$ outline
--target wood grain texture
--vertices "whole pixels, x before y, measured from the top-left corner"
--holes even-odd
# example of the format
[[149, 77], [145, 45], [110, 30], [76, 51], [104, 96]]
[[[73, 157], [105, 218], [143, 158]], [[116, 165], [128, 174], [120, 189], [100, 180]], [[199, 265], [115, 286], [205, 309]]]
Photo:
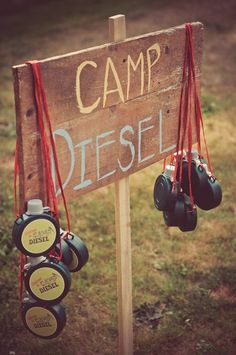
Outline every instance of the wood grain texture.
[[133, 321], [132, 304], [132, 260], [131, 237], [130, 214], [130, 200], [129, 181], [129, 177], [125, 177], [115, 183], [115, 205], [116, 227], [116, 249], [117, 271], [117, 286], [118, 308], [119, 342], [119, 355], [129, 355], [133, 354], [133, 329], [132, 325]]
[[[185, 33], [184, 25], [166, 30], [155, 32], [116, 43], [112, 43], [40, 61], [44, 86], [46, 93], [53, 129], [57, 132], [66, 132], [70, 138], [71, 147], [59, 133], [55, 136], [62, 178], [65, 182], [73, 165], [72, 175], [65, 188], [65, 193], [68, 201], [90, 191], [106, 185], [145, 167], [157, 161], [170, 154], [174, 149], [164, 152], [165, 148], [175, 144], [177, 136], [178, 112], [180, 89], [182, 75]], [[38, 130], [37, 119], [33, 91], [33, 84], [31, 71], [28, 65], [13, 66], [16, 109], [17, 135], [19, 144], [20, 166], [20, 184], [21, 204], [31, 198], [37, 197], [44, 200], [45, 194], [45, 181], [42, 161], [41, 142]], [[193, 38], [197, 78], [199, 87], [203, 36], [203, 26], [199, 23], [193, 23]], [[92, 113], [83, 113], [78, 105], [76, 90], [76, 76], [77, 68], [85, 61], [96, 63], [96, 67], [87, 64], [80, 73], [80, 98], [86, 108], [98, 100], [98, 104]], [[124, 101], [117, 89], [117, 83], [110, 67], [107, 83], [105, 79], [108, 58], [112, 61], [122, 89]], [[141, 76], [141, 63], [134, 71], [132, 66], [128, 67], [128, 55], [136, 65], [141, 52], [143, 57], [143, 76]], [[82, 142], [89, 140], [84, 151], [86, 158], [85, 174], [82, 178]], [[157, 61], [157, 51], [148, 49], [156, 44], [160, 45], [160, 56]], [[162, 115], [162, 137], [160, 137], [160, 110]], [[87, 186], [82, 188], [78, 187], [83, 179], [87, 182]], [[104, 108], [104, 88], [107, 84], [107, 91], [116, 90], [105, 94], [105, 103]], [[128, 125], [133, 128], [124, 132], [122, 137], [122, 129]], [[132, 146], [124, 142], [121, 138], [132, 142]], [[121, 167], [129, 167], [127, 171], [122, 171]], [[139, 122], [151, 116], [149, 121]], [[131, 149], [133, 145], [135, 153], [134, 158]], [[149, 126], [154, 127], [142, 131]], [[139, 137], [141, 129], [141, 145]], [[143, 159], [150, 156], [148, 160]]]
[[[119, 354], [126, 355], [133, 355], [133, 323], [132, 300], [132, 261], [131, 238], [130, 211], [130, 200], [129, 175], [115, 182], [115, 208], [116, 242], [116, 253], [117, 275], [117, 288], [118, 310], [119, 347]], [[126, 24], [124, 15], [118, 15], [109, 18], [109, 36], [110, 42], [117, 42], [126, 38]]]

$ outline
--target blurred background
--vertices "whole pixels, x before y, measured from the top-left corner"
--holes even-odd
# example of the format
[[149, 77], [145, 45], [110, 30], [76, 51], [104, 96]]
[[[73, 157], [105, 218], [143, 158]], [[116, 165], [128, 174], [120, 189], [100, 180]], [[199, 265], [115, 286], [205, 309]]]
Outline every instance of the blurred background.
[[134, 348], [136, 354], [221, 354], [236, 354], [236, 222], [235, 218], [236, 164], [236, 76], [235, 72], [236, 54], [236, 2], [232, 0], [225, 1], [219, 0], [157, 0], [153, 1], [135, 0], [120, 1], [104, 0], [70, 0], [66, 1], [9, 0], [1, 1], [0, 14], [0, 228], [0, 354], [117, 354], [116, 267], [115, 260], [114, 199], [113, 186], [109, 186], [84, 196], [70, 204], [73, 231], [82, 237], [90, 250], [90, 261], [78, 275], [73, 275], [72, 289], [63, 302], [68, 316], [66, 328], [58, 338], [50, 341], [42, 341], [29, 334], [24, 328], [19, 315], [18, 288], [18, 252], [14, 249], [11, 239], [11, 229], [15, 218], [13, 212], [13, 173], [15, 142], [15, 116], [11, 66], [35, 58], [40, 59], [108, 42], [108, 17], [119, 13], [126, 14], [128, 37], [166, 28], [192, 21], [202, 21], [205, 27], [201, 101], [208, 142], [214, 171], [222, 186], [223, 200], [219, 208], [208, 212], [198, 210], [198, 227], [193, 233], [182, 233], [174, 228], [166, 228], [161, 213], [154, 209], [152, 195], [153, 185], [161, 170], [161, 163], [155, 164], [131, 177], [131, 203], [133, 267]]

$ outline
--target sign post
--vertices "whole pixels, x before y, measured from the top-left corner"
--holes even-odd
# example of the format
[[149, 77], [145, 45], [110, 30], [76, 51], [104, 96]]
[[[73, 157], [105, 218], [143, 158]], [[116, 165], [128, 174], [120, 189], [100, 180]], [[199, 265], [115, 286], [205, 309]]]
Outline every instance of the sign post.
[[[133, 350], [132, 311], [132, 282], [129, 175], [150, 165], [175, 152], [178, 132], [178, 117], [184, 58], [185, 40], [185, 25], [126, 39], [125, 15], [118, 15], [109, 18], [109, 31], [110, 43], [95, 47], [39, 61], [44, 89], [46, 94], [65, 196], [68, 202], [84, 194], [111, 183], [115, 183], [115, 206], [119, 333], [119, 350], [122, 355], [131, 355]], [[47, 181], [42, 158], [42, 143], [40, 135], [34, 96], [32, 72], [28, 64], [13, 66], [16, 113], [16, 124], [19, 153], [19, 182], [20, 202], [22, 211], [28, 200], [36, 198], [46, 202], [46, 187]], [[192, 23], [195, 70], [198, 92], [200, 87], [203, 28], [202, 23]], [[61, 192], [57, 185], [55, 169], [52, 161], [56, 194], [61, 199]], [[195, 131], [192, 142], [196, 141]]]
[[[129, 177], [127, 176], [115, 182], [115, 206], [116, 240], [116, 251], [117, 273], [117, 286], [118, 308], [119, 347], [119, 353], [123, 355], [129, 355], [133, 353], [133, 340], [132, 317], [132, 264], [131, 241], [130, 212], [130, 202]], [[125, 15], [118, 15], [109, 18], [109, 36], [110, 42], [117, 42], [125, 40], [126, 36], [126, 30]]]

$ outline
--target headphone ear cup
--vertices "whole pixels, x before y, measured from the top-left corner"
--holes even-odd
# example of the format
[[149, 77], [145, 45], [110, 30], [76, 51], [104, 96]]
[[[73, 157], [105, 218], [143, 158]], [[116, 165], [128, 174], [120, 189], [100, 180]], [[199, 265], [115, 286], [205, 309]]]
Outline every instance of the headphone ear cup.
[[174, 207], [177, 199], [178, 184], [176, 183], [174, 190], [173, 192], [172, 190], [172, 186], [173, 186], [171, 181], [165, 174], [161, 174], [156, 180], [154, 187], [153, 196], [154, 200], [154, 204], [157, 209], [161, 211], [167, 211], [173, 210]]
[[221, 187], [218, 181], [212, 177], [208, 177], [207, 184], [203, 190], [197, 194], [195, 200], [198, 207], [204, 210], [209, 210], [215, 208], [221, 203], [222, 199], [222, 192]]

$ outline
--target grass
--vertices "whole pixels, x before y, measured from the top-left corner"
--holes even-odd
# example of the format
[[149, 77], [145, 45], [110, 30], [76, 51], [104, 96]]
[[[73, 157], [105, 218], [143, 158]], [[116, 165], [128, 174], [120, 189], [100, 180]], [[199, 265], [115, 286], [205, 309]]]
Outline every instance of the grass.
[[[0, 354], [7, 354], [12, 350], [19, 354], [115, 354], [117, 349], [116, 271], [114, 223], [114, 192], [112, 186], [93, 192], [70, 204], [70, 208], [73, 230], [81, 236], [88, 246], [90, 253], [90, 261], [80, 273], [73, 275], [72, 289], [64, 301], [68, 318], [67, 325], [61, 336], [54, 340], [46, 342], [29, 335], [23, 326], [18, 313], [18, 253], [11, 243], [11, 228], [14, 220], [13, 209], [13, 166], [15, 139], [14, 106], [10, 66], [34, 57], [40, 58], [104, 42], [107, 36], [103, 23], [106, 16], [125, 11], [130, 17], [133, 26], [140, 26], [140, 32], [145, 31], [148, 22], [153, 27], [152, 16], [140, 0], [132, 13], [133, 2], [113, 3], [106, 1], [96, 2], [91, 9], [84, 1], [80, 6], [73, 0], [68, 7], [62, 2], [44, 5], [1, 20], [0, 38], [5, 44], [1, 49], [0, 73], [1, 77], [0, 106], [0, 149], [1, 155], [0, 178], [0, 211], [1, 215], [0, 234], [1, 241], [0, 256], [1, 273], [0, 278]], [[188, 354], [236, 354], [236, 268], [235, 264], [236, 244], [235, 202], [236, 174], [234, 167], [236, 162], [234, 146], [236, 142], [234, 92], [225, 92], [215, 96], [208, 86], [203, 88], [202, 104], [209, 146], [216, 174], [223, 187], [223, 202], [219, 208], [208, 212], [198, 211], [199, 223], [195, 232], [184, 234], [174, 228], [166, 228], [162, 216], [153, 206], [152, 191], [155, 179], [161, 171], [161, 163], [156, 164], [130, 177], [131, 201], [133, 268], [133, 308], [139, 310], [145, 303], [152, 307], [159, 307], [162, 316], [158, 325], [152, 328], [151, 316], [147, 313], [145, 323], [140, 323], [134, 316], [134, 344], [135, 354]], [[168, 23], [165, 17], [170, 9], [171, 1], [160, 7], [164, 22]], [[48, 13], [53, 14], [48, 22]], [[211, 36], [215, 34], [213, 25]]]

